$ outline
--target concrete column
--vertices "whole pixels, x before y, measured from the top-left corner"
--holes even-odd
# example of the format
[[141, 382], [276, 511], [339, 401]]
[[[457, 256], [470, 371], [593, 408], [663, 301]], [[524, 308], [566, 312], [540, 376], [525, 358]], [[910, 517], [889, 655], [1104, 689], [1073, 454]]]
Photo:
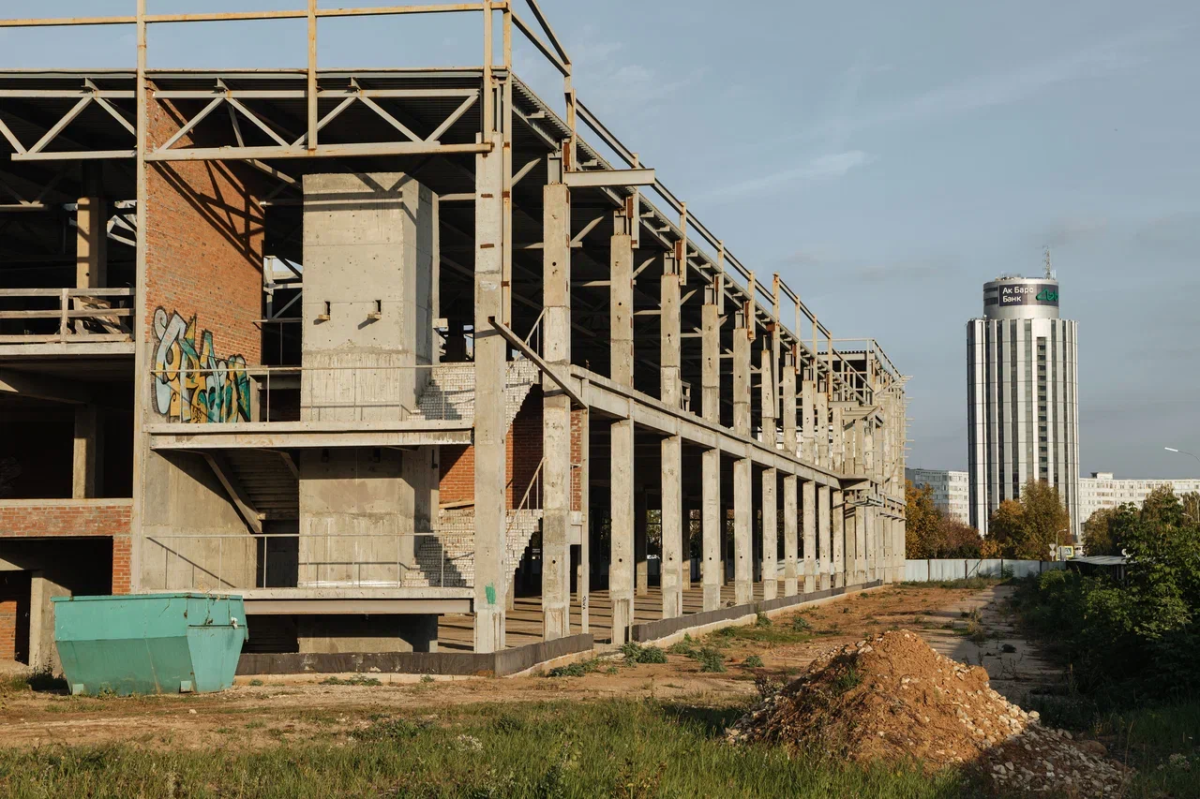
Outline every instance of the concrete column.
[[817, 519], [816, 508], [816, 484], [810, 481], [804, 481], [802, 489], [804, 585], [804, 593], [810, 593], [816, 590], [816, 571], [817, 567], [816, 556]]
[[625, 643], [628, 630], [633, 618], [634, 588], [634, 538], [635, 516], [634, 491], [634, 422], [630, 419], [615, 421], [611, 426], [610, 441], [611, 473], [610, 477], [611, 537], [611, 552], [609, 572], [609, 586], [613, 617], [612, 644], [619, 645]]
[[662, 441], [661, 521], [662, 526], [661, 581], [663, 608], [663, 618], [669, 618], [682, 615], [683, 551], [683, 534], [684, 522], [682, 510], [682, 439], [678, 436], [669, 436]]
[[816, 425], [815, 429], [816, 443], [815, 460], [822, 468], [829, 468], [830, 462], [829, 406], [829, 400], [827, 394], [823, 391], [817, 391], [815, 401]]
[[[752, 518], [753, 514], [751, 481], [752, 467], [750, 458], [739, 458], [733, 465], [734, 534], [735, 559], [734, 564], [735, 598], [738, 605], [752, 602], [753, 585]], [[734, 431], [737, 436], [749, 437], [751, 421], [751, 348], [747, 323], [742, 312], [738, 312], [733, 338], [733, 385]]]
[[855, 565], [855, 582], [861, 584], [867, 581], [868, 568], [866, 507], [856, 506], [853, 513], [855, 533], [855, 550], [856, 554]]
[[763, 471], [762, 480], [762, 513], [763, 535], [762, 578], [764, 599], [774, 599], [777, 595], [778, 510], [777, 501], [777, 469], [770, 468]]
[[[714, 610], [720, 607], [720, 589], [724, 581], [721, 543], [724, 520], [721, 515], [720, 454], [719, 449], [709, 449], [702, 453], [701, 473], [702, 513], [702, 560], [703, 610]], [[702, 347], [701, 392], [703, 418], [713, 424], [720, 424], [720, 327], [718, 302], [721, 278], [719, 274], [714, 280], [714, 285], [705, 288], [705, 303], [702, 307]]]
[[[100, 194], [102, 189], [100, 175], [101, 165], [97, 162], [89, 163], [85, 162], [83, 166], [85, 189], [90, 195], [78, 198], [76, 216], [76, 288], [95, 288], [107, 286], [107, 203]], [[103, 305], [107, 307], [108, 302], [98, 299], [78, 298], [71, 304], [76, 310]], [[116, 318], [101, 319], [103, 330], [114, 332], [119, 330]], [[86, 320], [80, 319], [74, 322], [73, 327], [76, 333], [86, 332]]]
[[874, 508], [867, 505], [864, 516], [867, 562], [867, 581], [873, 581], [878, 579], [879, 561], [878, 529], [878, 518]]
[[507, 342], [492, 327], [489, 319], [505, 319], [503, 287], [503, 243], [504, 217], [510, 211], [503, 196], [504, 172], [503, 135], [492, 134], [493, 151], [476, 156], [475, 285], [474, 349], [475, 385], [474, 473], [475, 481], [475, 652], [492, 652], [505, 648], [505, 612], [510, 573], [505, 536], [507, 524], [506, 493], [506, 414]]
[[71, 591], [52, 577], [41, 571], [34, 571], [31, 576], [30, 618], [29, 627], [29, 665], [31, 669], [39, 671], [46, 670], [54, 674], [61, 673], [61, 663], [55, 646], [53, 597], [71, 596]]
[[844, 471], [845, 448], [844, 411], [840, 405], [835, 405], [831, 410], [832, 443], [831, 450], [831, 469], [836, 472]]
[[610, 377], [617, 384], [630, 387], [634, 386], [633, 297], [633, 256], [632, 237], [628, 231], [628, 220], [621, 214], [616, 214], [613, 221], [618, 231], [610, 239]]
[[92, 498], [97, 496], [102, 487], [100, 450], [102, 445], [103, 432], [101, 421], [101, 413], [95, 404], [75, 405], [74, 416], [73, 462], [72, 477], [72, 497], [76, 499]]
[[796, 596], [798, 589], [798, 498], [797, 494], [798, 488], [797, 477], [793, 475], [785, 475], [783, 479], [784, 533], [785, 564], [784, 573], [784, 596]]
[[781, 377], [782, 415], [782, 426], [784, 445], [784, 451], [793, 456], [797, 455], [798, 451], [797, 431], [796, 372], [792, 353], [790, 349], [785, 353]]
[[753, 511], [751, 478], [752, 474], [752, 463], [748, 456], [735, 461], [733, 469], [735, 563], [734, 568], [735, 590], [735, 602], [740, 605], [753, 601], [753, 566], [752, 531]]
[[720, 488], [720, 452], [716, 448], [702, 452], [702, 564], [701, 575], [703, 590], [703, 610], [714, 610], [720, 607], [720, 589], [724, 582], [722, 553], [721, 548], [723, 520], [721, 515]]
[[802, 395], [801, 407], [802, 415], [802, 425], [800, 455], [801, 459], [810, 463], [815, 463], [816, 459], [815, 450], [815, 411], [814, 407], [815, 395], [815, 383], [811, 380], [803, 380], [801, 389]]
[[[683, 528], [682, 505], [682, 438], [678, 435], [665, 437], [661, 444], [661, 580], [664, 619], [682, 614], [682, 532]], [[665, 256], [663, 274], [660, 280], [660, 395], [663, 402], [674, 408], [681, 407], [680, 292], [680, 271], [682, 267], [673, 256]]]
[[[543, 381], [543, 458], [542, 589], [544, 641], [570, 635], [570, 613], [571, 449], [571, 400], [552, 380]], [[571, 219], [569, 190], [563, 183], [550, 183], [543, 188], [543, 355], [549, 366], [565, 377], [569, 374], [571, 359]]]
[[106, 286], [107, 206], [103, 197], [97, 196], [80, 197], [77, 202], [76, 221], [76, 288], [97, 288]]
[[635, 510], [634, 525], [635, 592], [637, 596], [647, 596], [649, 591], [648, 545], [647, 526], [648, 504], [644, 485], [641, 481], [635, 462], [634, 493], [634, 506]]
[[[610, 444], [610, 493], [611, 525], [609, 585], [613, 617], [612, 642], [617, 645], [623, 644], [633, 618], [635, 539], [634, 472], [634, 426], [631, 407], [628, 419], [616, 421], [611, 425]], [[610, 378], [620, 385], [632, 387], [634, 383], [633, 308], [633, 242], [631, 220], [622, 212], [614, 213], [614, 232], [610, 244]]]
[[742, 437], [750, 437], [751, 428], [751, 352], [749, 332], [742, 318], [742, 313], [738, 312], [738, 320], [733, 333], [733, 417], [735, 434]]
[[831, 535], [831, 491], [829, 486], [821, 485], [817, 490], [818, 529], [820, 538], [819, 585], [821, 590], [829, 589], [831, 585], [831, 574], [833, 565]]
[[840, 490], [833, 490], [831, 494], [832, 548], [833, 566], [833, 588], [845, 587], [847, 574], [846, 557], [843, 494]]

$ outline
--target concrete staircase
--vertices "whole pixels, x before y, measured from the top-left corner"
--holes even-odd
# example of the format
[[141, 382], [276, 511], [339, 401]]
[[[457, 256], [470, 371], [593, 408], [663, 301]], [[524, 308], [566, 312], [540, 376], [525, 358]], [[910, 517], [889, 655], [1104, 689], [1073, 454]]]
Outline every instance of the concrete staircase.
[[223, 453], [225, 460], [249, 502], [259, 514], [264, 514], [267, 520], [277, 521], [298, 519], [299, 499], [299, 488], [297, 480], [280, 453], [247, 449], [230, 449]]
[[[412, 418], [431, 420], [464, 420], [473, 423], [475, 412], [474, 363], [454, 363], [440, 365], [433, 369], [431, 380], [419, 398], [417, 411]], [[529, 360], [516, 360], [508, 363], [506, 386], [506, 421], [510, 426], [538, 377], [538, 368]]]
[[[437, 529], [431, 536], [421, 538], [416, 554], [416, 568], [407, 572], [403, 583], [405, 587], [474, 587], [475, 516], [473, 508], [441, 509]], [[539, 529], [542, 509], [509, 510], [507, 518], [507, 540], [508, 580], [510, 587], [517, 567], [534, 533]]]
[[[475, 519], [473, 507], [440, 510], [435, 530], [430, 536], [419, 539], [415, 567], [405, 575], [404, 587], [473, 587], [474, 581]], [[419, 398], [416, 417], [431, 420], [464, 420], [473, 423], [475, 407], [474, 363], [442, 364], [432, 371], [432, 379]], [[507, 517], [507, 551], [510, 586], [517, 567], [533, 534], [540, 527], [541, 509], [524, 509], [518, 511], [510, 510]], [[538, 378], [538, 367], [528, 360], [516, 360], [508, 364], [505, 401], [507, 424], [509, 428]]]

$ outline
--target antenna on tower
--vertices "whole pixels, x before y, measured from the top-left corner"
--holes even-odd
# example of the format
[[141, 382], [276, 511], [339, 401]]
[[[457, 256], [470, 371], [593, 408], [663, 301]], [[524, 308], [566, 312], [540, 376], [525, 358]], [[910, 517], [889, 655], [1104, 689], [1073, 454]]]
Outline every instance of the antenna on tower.
[[1045, 261], [1045, 276], [1048, 280], [1054, 277], [1052, 269], [1051, 256], [1050, 250], [1048, 247], [1044, 249]]

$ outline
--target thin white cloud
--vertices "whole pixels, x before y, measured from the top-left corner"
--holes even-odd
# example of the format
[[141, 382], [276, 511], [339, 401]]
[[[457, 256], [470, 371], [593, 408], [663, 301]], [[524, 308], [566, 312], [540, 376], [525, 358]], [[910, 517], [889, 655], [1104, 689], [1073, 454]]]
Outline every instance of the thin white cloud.
[[[852, 113], [859, 103], [846, 103], [845, 97], [858, 98], [863, 72], [862, 60], [857, 61], [848, 74], [848, 84], [838, 105], [845, 113], [836, 112], [816, 125], [784, 139], [788, 141], [845, 140], [854, 133], [891, 124], [919, 122], [953, 116], [983, 109], [1015, 103], [1062, 85], [1081, 80], [1100, 78], [1129, 70], [1148, 61], [1154, 49], [1178, 35], [1178, 31], [1148, 28], [1111, 40], [1008, 70], [970, 77], [900, 100], [876, 105]], [[780, 142], [764, 142], [771, 147]]]
[[796, 167], [710, 190], [699, 196], [700, 201], [728, 201], [777, 191], [791, 184], [828, 180], [839, 178], [853, 170], [871, 163], [874, 157], [860, 150], [849, 150], [844, 152], [832, 153], [818, 156]]

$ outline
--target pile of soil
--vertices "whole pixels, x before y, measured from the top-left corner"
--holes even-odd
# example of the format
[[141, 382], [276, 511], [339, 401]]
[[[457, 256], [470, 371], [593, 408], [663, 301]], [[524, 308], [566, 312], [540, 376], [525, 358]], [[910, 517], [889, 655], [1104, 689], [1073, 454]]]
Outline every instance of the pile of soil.
[[1063, 791], [1091, 796], [1118, 793], [1126, 775], [1122, 768], [1103, 757], [1103, 747], [1095, 742], [1074, 742], [1069, 733], [1040, 726], [1037, 712], [1025, 712], [992, 689], [984, 668], [966, 666], [933, 651], [916, 633], [892, 630], [876, 638], [830, 650], [818, 656], [804, 675], [769, 697], [736, 722], [726, 733], [730, 743], [771, 742], [804, 752], [820, 751], [835, 758], [858, 762], [920, 760], [930, 772], [953, 764], [984, 769], [998, 785], [1030, 791]]

